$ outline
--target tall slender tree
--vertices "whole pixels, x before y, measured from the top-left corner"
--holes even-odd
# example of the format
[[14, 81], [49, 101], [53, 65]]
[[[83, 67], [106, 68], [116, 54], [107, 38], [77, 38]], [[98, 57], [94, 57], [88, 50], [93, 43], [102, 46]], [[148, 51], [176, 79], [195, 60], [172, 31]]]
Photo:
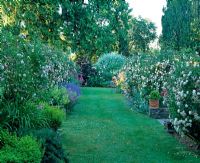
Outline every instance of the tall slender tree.
[[171, 47], [177, 50], [179, 50], [182, 48], [186, 48], [191, 47], [192, 44], [191, 39], [191, 24], [192, 18], [191, 5], [191, 1], [189, 0], [167, 0], [167, 5], [163, 10], [164, 14], [162, 18], [162, 34], [161, 39], [162, 47]]
[[187, 48], [200, 49], [200, 0], [167, 0], [167, 5], [163, 10], [164, 14], [162, 18], [162, 36], [160, 37], [160, 41], [162, 48], [167, 48], [169, 47], [174, 49], [179, 50], [183, 48]]

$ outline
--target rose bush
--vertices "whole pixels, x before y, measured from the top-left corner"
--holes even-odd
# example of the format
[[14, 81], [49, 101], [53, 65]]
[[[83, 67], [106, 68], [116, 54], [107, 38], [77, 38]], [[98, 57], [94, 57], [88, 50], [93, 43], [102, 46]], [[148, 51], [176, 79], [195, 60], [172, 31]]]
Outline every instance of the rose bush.
[[199, 141], [200, 135], [199, 136], [200, 130], [200, 60], [199, 56], [192, 52], [188, 51], [178, 52], [169, 51], [160, 53], [162, 54], [152, 55], [143, 54], [130, 58], [123, 68], [119, 74], [115, 83], [121, 88], [126, 96], [133, 102], [134, 106], [133, 108], [143, 112], [147, 112], [147, 100], [150, 92], [155, 90], [159, 91], [162, 98], [160, 99], [162, 107], [169, 107], [170, 117], [177, 132], [181, 134], [186, 134]]
[[15, 101], [17, 100], [22, 102], [33, 97], [42, 90], [51, 88], [63, 82], [68, 82], [77, 76], [75, 65], [68, 59], [68, 55], [63, 52], [42, 44], [41, 42], [29, 42], [18, 36], [14, 36], [8, 32], [6, 32], [0, 36], [0, 84], [4, 91], [4, 98], [7, 100]]
[[[25, 135], [31, 135], [32, 130], [53, 129], [56, 136], [58, 129], [61, 125], [64, 119], [65, 114], [64, 109], [70, 102], [68, 90], [61, 86], [63, 82], [68, 83], [78, 80], [76, 65], [68, 58], [68, 54], [62, 51], [56, 49], [38, 40], [32, 41], [25, 39], [20, 36], [17, 36], [6, 30], [2, 30], [0, 33], [0, 128], [9, 130], [9, 134], [15, 133], [23, 137]], [[14, 147], [8, 151], [10, 151], [9, 155], [15, 155], [14, 152], [18, 150], [18, 146]], [[47, 156], [52, 155], [57, 152], [49, 150]], [[38, 145], [37, 150], [47, 152], [46, 148], [42, 149]], [[43, 152], [42, 153], [39, 159], [44, 161], [46, 156], [42, 156]], [[21, 155], [18, 157], [25, 156], [26, 151], [21, 151]], [[15, 162], [15, 158], [11, 158], [8, 162]], [[45, 107], [41, 107], [41, 103], [46, 104]], [[62, 145], [58, 147], [62, 152]], [[45, 137], [43, 141], [48, 141]], [[35, 152], [32, 157], [36, 157]], [[21, 158], [20, 162], [23, 162], [23, 158]], [[63, 156], [62, 159], [66, 159]]]
[[169, 90], [169, 95], [167, 99], [167, 101], [170, 111], [173, 124], [177, 132], [181, 134], [186, 134], [190, 136], [196, 140], [200, 141], [200, 58], [196, 54], [190, 53], [184, 53], [181, 55], [176, 55], [173, 62], [174, 68], [172, 73], [167, 83], [167, 90]]

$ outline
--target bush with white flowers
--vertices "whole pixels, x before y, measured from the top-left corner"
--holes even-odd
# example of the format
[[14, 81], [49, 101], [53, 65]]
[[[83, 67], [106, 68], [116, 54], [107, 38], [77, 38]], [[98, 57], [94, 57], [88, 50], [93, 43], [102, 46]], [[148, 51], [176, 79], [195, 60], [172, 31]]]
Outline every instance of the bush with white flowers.
[[175, 55], [174, 62], [173, 60], [174, 67], [173, 71], [168, 81], [167, 88], [169, 91], [169, 95], [167, 100], [171, 115], [172, 121], [177, 132], [181, 134], [186, 134], [199, 141], [200, 141], [200, 57], [193, 53], [183, 53], [179, 55]]
[[0, 87], [2, 87], [4, 91], [3, 94], [6, 100], [16, 101], [17, 100], [22, 102], [27, 100], [31, 98], [35, 95], [42, 90], [47, 89], [65, 81], [65, 82], [69, 80], [72, 75], [71, 72], [76, 72], [74, 64], [69, 61], [68, 56], [65, 54], [48, 46], [44, 46], [41, 42], [29, 42], [18, 36], [14, 36], [8, 32], [3, 32], [5, 34], [1, 33], [0, 40]]
[[[138, 93], [135, 92], [140, 92], [141, 97], [145, 100], [147, 100], [149, 95], [151, 91], [158, 90], [156, 91], [163, 92], [166, 88], [166, 80], [170, 74], [172, 67], [170, 63], [169, 59], [165, 60], [162, 60], [162, 56], [155, 55], [155, 56], [144, 54], [142, 54], [128, 59], [128, 61], [125, 65], [121, 70], [121, 72], [124, 72], [125, 76], [125, 81], [123, 85], [124, 88], [127, 88], [124, 90], [126, 95], [132, 97]], [[164, 98], [162, 98], [163, 103], [164, 102]], [[120, 81], [120, 76], [119, 79]]]
[[[133, 101], [134, 108], [140, 111], [145, 107], [148, 102], [148, 97], [151, 91], [155, 90], [159, 91], [162, 97], [161, 100], [161, 104], [168, 107], [170, 112], [170, 116], [175, 128], [178, 133], [182, 134], [186, 134], [199, 141], [200, 139], [200, 57], [194, 53], [187, 51], [179, 52], [179, 53], [171, 51], [172, 52], [163, 52], [162, 54], [154, 55], [140, 55], [132, 57], [128, 61], [122, 69], [118, 76], [116, 83], [120, 85], [126, 96]], [[123, 73], [123, 80], [121, 80], [121, 77]]]

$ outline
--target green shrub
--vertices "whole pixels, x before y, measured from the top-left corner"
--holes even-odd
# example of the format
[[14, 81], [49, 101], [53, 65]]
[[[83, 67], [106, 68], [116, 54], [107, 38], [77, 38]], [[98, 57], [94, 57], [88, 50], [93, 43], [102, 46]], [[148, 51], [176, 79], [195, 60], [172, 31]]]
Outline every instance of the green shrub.
[[144, 99], [141, 95], [141, 94], [137, 89], [133, 88], [132, 87], [132, 91], [133, 95], [129, 97], [129, 101], [130, 101], [133, 107], [132, 106], [132, 110], [135, 110], [141, 113], [146, 114], [147, 114], [149, 110], [149, 106], [147, 101], [145, 100]]
[[111, 53], [107, 53], [109, 54], [105, 54], [100, 57], [97, 62], [94, 66], [97, 72], [97, 73], [93, 75], [98, 76], [98, 80], [95, 78], [97, 77], [93, 77], [97, 82], [98, 86], [109, 86], [111, 85], [112, 77], [116, 75], [118, 75], [117, 74], [124, 64], [126, 59], [125, 57], [119, 54]]
[[10, 135], [9, 132], [6, 131], [1, 129], [0, 134], [0, 149], [4, 146], [6, 145], [10, 146], [14, 146], [15, 144], [18, 140], [17, 136], [13, 134], [14, 135]]
[[50, 106], [49, 104], [45, 103], [41, 103], [40, 106], [42, 109], [42, 111], [48, 121], [49, 126], [53, 129], [57, 130], [61, 125], [65, 118], [65, 114], [63, 110], [59, 108], [54, 106]]
[[[129, 98], [131, 99], [135, 99], [135, 92], [139, 93], [141, 98], [137, 99], [144, 101], [141, 103], [147, 103], [150, 93], [154, 90], [158, 90], [160, 94], [165, 88], [166, 90], [166, 81], [170, 75], [171, 70], [172, 72], [172, 67], [170, 63], [170, 62], [170, 53], [168, 58], [168, 55], [164, 54], [157, 54], [153, 55], [147, 54], [139, 54], [141, 55], [136, 55], [128, 59], [126, 63], [120, 71], [119, 75], [118, 73], [116, 84], [123, 90], [125, 95]], [[164, 103], [164, 101], [163, 97], [160, 98], [161, 106], [161, 107], [165, 105], [166, 108], [166, 103]], [[134, 106], [134, 108], [139, 108], [136, 106]], [[141, 110], [143, 110], [142, 107]], [[138, 102], [133, 102], [136, 103]]]
[[22, 137], [20, 138], [15, 135], [11, 135], [6, 131], [0, 131], [0, 140], [1, 144], [0, 155], [0, 162], [2, 163], [13, 162], [17, 163], [26, 162], [31, 162], [38, 163], [40, 162], [42, 158], [41, 145], [33, 138], [29, 136]]
[[4, 30], [6, 31], [0, 31], [0, 99], [0, 126], [8, 128], [12, 130], [16, 130], [24, 128], [28, 128], [47, 127], [45, 120], [41, 112], [37, 108], [35, 104], [30, 104], [30, 101], [39, 101], [40, 98], [49, 94], [54, 98], [49, 99], [57, 105], [64, 105], [69, 102], [67, 93], [65, 89], [55, 89], [45, 94], [41, 94], [41, 93], [51, 90], [51, 89], [64, 81], [66, 82], [72, 80], [76, 75], [76, 71], [75, 64], [68, 59], [68, 55], [61, 51], [45, 45], [38, 40], [34, 41], [28, 41], [18, 36], [13, 35], [10, 31]]
[[200, 70], [200, 57], [196, 54], [189, 51], [182, 51], [184, 52], [175, 54], [173, 72], [170, 77], [167, 81], [168, 96], [167, 100], [169, 108], [170, 114], [175, 130], [179, 133], [183, 135], [185, 134], [188, 135], [199, 142], [198, 143], [200, 144]]
[[[116, 83], [120, 86], [126, 96], [130, 99], [136, 100], [134, 88], [139, 92], [140, 96], [146, 103], [149, 98], [149, 94], [154, 99], [156, 99], [161, 95], [160, 101], [163, 106], [169, 108], [170, 117], [175, 129], [179, 134], [183, 135], [185, 134], [191, 137], [200, 143], [200, 111], [199, 107], [200, 99], [200, 73], [199, 69], [200, 65], [200, 59], [198, 55], [190, 50], [185, 50], [180, 52], [172, 51], [162, 52], [159, 54], [152, 55], [142, 54], [129, 59], [125, 66], [121, 69]], [[120, 80], [120, 74], [124, 74], [122, 78], [124, 80]], [[137, 102], [136, 104], [140, 102], [140, 97]], [[159, 92], [150, 92], [156, 90]]]
[[74, 63], [68, 59], [68, 55], [61, 51], [50, 47], [43, 44], [39, 41], [32, 41], [28, 42], [24, 39], [18, 36], [14, 36], [8, 31], [0, 32], [0, 84], [4, 89], [3, 95], [6, 100], [12, 101], [25, 102], [33, 97], [37, 97], [37, 95], [42, 91], [53, 87], [64, 81], [66, 82], [71, 80], [77, 76], [76, 72], [76, 68]]
[[44, 129], [37, 130], [33, 130], [30, 132], [29, 133], [38, 139], [42, 144], [43, 150], [44, 148], [44, 153], [42, 161], [42, 163], [50, 162], [54, 163], [61, 162], [68, 162], [67, 158], [65, 153], [66, 153], [62, 145], [60, 133], [48, 128], [42, 128]]
[[160, 93], [158, 91], [154, 90], [153, 92], [152, 90], [149, 96], [149, 99], [154, 100], [159, 100], [160, 98]]
[[46, 102], [47, 100], [51, 105], [58, 106], [62, 107], [66, 105], [70, 102], [69, 99], [68, 93], [66, 89], [63, 87], [55, 87], [51, 89], [47, 92], [46, 98]]

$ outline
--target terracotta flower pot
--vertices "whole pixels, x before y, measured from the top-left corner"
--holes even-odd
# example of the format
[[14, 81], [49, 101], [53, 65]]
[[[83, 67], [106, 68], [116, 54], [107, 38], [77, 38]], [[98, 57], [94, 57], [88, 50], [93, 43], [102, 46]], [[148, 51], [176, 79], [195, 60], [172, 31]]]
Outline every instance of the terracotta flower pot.
[[159, 100], [155, 100], [149, 99], [149, 107], [153, 109], [158, 109], [159, 107]]

